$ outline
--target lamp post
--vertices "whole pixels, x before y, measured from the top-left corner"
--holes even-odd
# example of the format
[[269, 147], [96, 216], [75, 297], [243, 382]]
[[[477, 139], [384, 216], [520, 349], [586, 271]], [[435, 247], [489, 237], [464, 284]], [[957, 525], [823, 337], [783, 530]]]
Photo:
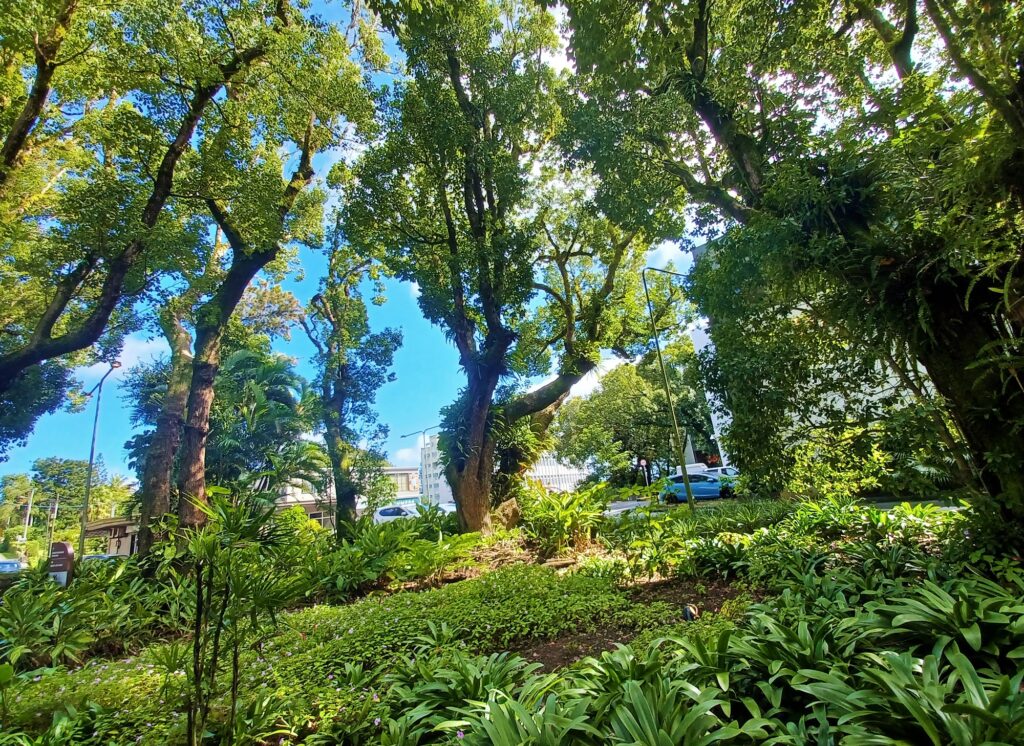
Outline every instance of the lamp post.
[[695, 510], [695, 503], [691, 486], [686, 469], [686, 460], [684, 447], [685, 441], [680, 429], [674, 406], [668, 375], [663, 359], [653, 306], [650, 298], [646, 276], [646, 271], [654, 271], [681, 277], [685, 276], [679, 273], [657, 268], [645, 267], [641, 273], [645, 295], [658, 362], [662, 377], [669, 410], [671, 415], [674, 434], [674, 443], [679, 463], [688, 505], [691, 510]]
[[81, 513], [81, 528], [78, 546], [78, 557], [84, 557], [86, 527], [88, 519], [95, 454], [96, 441], [103, 383], [114, 370], [122, 366], [119, 361], [112, 361], [108, 370], [94, 387], [86, 395], [96, 394], [96, 402], [90, 449], [84, 498]]

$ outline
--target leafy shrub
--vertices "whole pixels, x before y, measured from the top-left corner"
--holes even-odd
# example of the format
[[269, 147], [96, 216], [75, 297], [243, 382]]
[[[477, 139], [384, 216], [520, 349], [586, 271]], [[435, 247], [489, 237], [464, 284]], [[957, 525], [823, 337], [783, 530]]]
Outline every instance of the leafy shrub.
[[551, 492], [538, 485], [524, 493], [521, 504], [523, 525], [529, 537], [537, 542], [544, 557], [558, 555], [568, 549], [581, 549], [588, 545], [594, 537], [595, 530], [603, 521], [603, 511], [607, 502], [602, 484], [563, 493]]

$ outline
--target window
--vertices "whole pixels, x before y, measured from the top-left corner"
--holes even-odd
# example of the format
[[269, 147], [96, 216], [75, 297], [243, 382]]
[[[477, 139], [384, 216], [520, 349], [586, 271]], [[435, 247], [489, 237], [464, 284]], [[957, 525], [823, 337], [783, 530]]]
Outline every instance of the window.
[[390, 517], [395, 517], [402, 516], [406, 515], [405, 511], [399, 507], [390, 507], [386, 508], [382, 508], [379, 512], [381, 516]]
[[695, 483], [704, 482], [710, 481], [710, 478], [704, 475], [694, 474], [693, 475], [689, 475], [689, 479], [691, 483]]

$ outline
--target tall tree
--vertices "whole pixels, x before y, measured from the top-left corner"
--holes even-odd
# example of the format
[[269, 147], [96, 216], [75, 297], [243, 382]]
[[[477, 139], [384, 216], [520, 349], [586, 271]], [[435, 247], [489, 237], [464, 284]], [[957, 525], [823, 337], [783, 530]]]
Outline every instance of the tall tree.
[[1017, 379], [1024, 295], [1017, 267], [1024, 243], [1017, 215], [1024, 204], [1022, 111], [1019, 69], [1005, 61], [1022, 58], [1022, 19], [1009, 5], [960, 2], [852, 2], [824, 0], [782, 6], [735, 1], [681, 0], [610, 5], [599, 0], [570, 0], [569, 15], [581, 93], [574, 116], [580, 124], [577, 153], [594, 161], [603, 176], [649, 183], [674, 180], [687, 191], [696, 218], [712, 235], [726, 229], [718, 251], [749, 245], [788, 264], [792, 276], [818, 280], [830, 286], [828, 312], [841, 321], [867, 321], [922, 363], [958, 426], [984, 482], [1007, 520], [1024, 523], [1024, 392]]
[[[243, 90], [234, 89], [227, 103], [223, 127], [209, 129], [200, 148], [200, 160], [195, 173], [195, 189], [230, 247], [231, 258], [223, 277], [196, 312], [194, 358], [178, 475], [179, 516], [184, 526], [202, 523], [206, 514], [194, 504], [205, 500], [205, 451], [224, 332], [247, 287], [270, 263], [285, 261], [285, 248], [292, 243], [318, 244], [322, 235], [322, 191], [308, 188], [314, 180], [313, 156], [340, 144], [343, 132], [368, 123], [373, 110], [357, 64], [352, 60], [350, 47], [340, 31], [308, 23], [300, 13], [285, 7], [283, 16], [290, 32], [288, 54], [278, 69]], [[293, 166], [286, 169], [279, 152], [288, 142], [297, 145]], [[237, 137], [241, 131], [249, 136], [243, 145]]]
[[[0, 397], [9, 397], [37, 365], [81, 351], [101, 340], [112, 318], [129, 313], [134, 300], [154, 272], [182, 260], [174, 252], [190, 244], [177, 235], [182, 227], [168, 211], [179, 166], [212, 108], [215, 119], [223, 107], [213, 105], [236, 79], [241, 80], [258, 64], [281, 64], [277, 55], [290, 13], [285, 2], [243, 2], [227, 8], [212, 1], [181, 5], [156, 1], [82, 9], [77, 3], [62, 3], [48, 32], [34, 34], [36, 65], [22, 68], [33, 81], [20, 115], [3, 123], [5, 200], [15, 204], [7, 280], [20, 283], [19, 270], [28, 271], [32, 284], [16, 294], [26, 301], [11, 318], [0, 341]], [[38, 189], [38, 180], [21, 181], [27, 150], [48, 167], [45, 190], [55, 197], [38, 202], [12, 188], [14, 174], [25, 188]], [[60, 65], [88, 56], [91, 72], [59, 76]], [[44, 132], [40, 125], [46, 112], [52, 113], [54, 132]], [[60, 111], [45, 106], [51, 94], [62, 102]], [[79, 108], [79, 114], [65, 115], [64, 109]]]
[[447, 472], [463, 526], [483, 530], [490, 526], [489, 500], [494, 458], [484, 447], [491, 419], [491, 407], [500, 379], [508, 373], [519, 325], [532, 291], [532, 261], [538, 246], [538, 228], [528, 213], [532, 208], [529, 184], [536, 152], [547, 142], [558, 115], [553, 96], [555, 74], [542, 58], [556, 49], [553, 17], [536, 7], [480, 1], [421, 9], [410, 4], [385, 7], [384, 20], [401, 44], [411, 78], [399, 86], [384, 115], [388, 134], [362, 157], [347, 207], [345, 230], [356, 249], [369, 254], [381, 253], [396, 275], [419, 284], [421, 309], [429, 320], [443, 327], [456, 346], [467, 381], [453, 418], [454, 427], [444, 434], [450, 456]]
[[[570, 172], [557, 179], [548, 194], [540, 220], [544, 235], [543, 247], [536, 259], [534, 286], [542, 301], [520, 331], [520, 346], [541, 359], [537, 372], [555, 374], [543, 385], [507, 398], [496, 408], [495, 421], [506, 426], [526, 418], [535, 437], [543, 438], [556, 413], [576, 383], [593, 370], [607, 352], [628, 360], [650, 348], [651, 334], [641, 275], [654, 242], [683, 229], [671, 211], [671, 190], [658, 201], [651, 200], [631, 214], [619, 209], [621, 223], [612, 219], [586, 196], [584, 174]], [[686, 308], [678, 288], [662, 274], [654, 274], [649, 281], [652, 303], [658, 328], [675, 327]], [[498, 467], [506, 478], [510, 468], [520, 475], [534, 462], [536, 448], [515, 457], [507, 447]], [[487, 447], [495, 447], [491, 437]]]
[[[154, 402], [159, 411], [149, 423], [145, 414], [140, 414], [136, 424], [150, 424], [154, 427], [146, 436], [139, 492], [140, 503], [139, 554], [145, 555], [157, 538], [152, 531], [152, 523], [171, 510], [176, 459], [181, 440], [191, 381], [193, 357], [193, 334], [195, 314], [200, 301], [223, 277], [222, 259], [225, 247], [216, 234], [205, 261], [196, 272], [184, 273], [184, 287], [166, 297], [158, 312], [156, 323], [170, 349], [170, 356], [160, 378], [159, 401]], [[295, 297], [269, 282], [262, 282], [249, 287], [243, 296], [237, 314], [241, 328], [235, 336], [241, 339], [226, 345], [232, 349], [242, 340], [248, 350], [253, 347], [253, 338], [272, 340], [279, 337], [288, 338], [291, 325], [298, 321], [299, 307]], [[140, 413], [149, 410], [148, 405], [135, 410]]]
[[[402, 342], [401, 332], [390, 328], [376, 333], [371, 332], [364, 298], [360, 286], [379, 277], [380, 267], [371, 259], [357, 255], [349, 246], [340, 243], [340, 225], [336, 224], [329, 253], [328, 272], [317, 293], [310, 301], [303, 323], [306, 334], [316, 348], [321, 418], [328, 452], [331, 460], [336, 530], [340, 531], [342, 521], [355, 519], [357, 495], [365, 494], [364, 475], [365, 450], [386, 436], [387, 428], [378, 424], [373, 405], [379, 388], [395, 378], [390, 371], [395, 352]], [[384, 301], [378, 294], [374, 302]]]

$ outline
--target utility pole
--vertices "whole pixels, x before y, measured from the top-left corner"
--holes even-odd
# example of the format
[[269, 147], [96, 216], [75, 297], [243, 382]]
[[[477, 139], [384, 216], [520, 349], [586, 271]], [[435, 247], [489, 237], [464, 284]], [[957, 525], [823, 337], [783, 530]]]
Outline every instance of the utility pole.
[[53, 540], [53, 532], [55, 527], [55, 523], [59, 507], [59, 493], [54, 497], [54, 502], [47, 504], [47, 544], [46, 557], [49, 558], [51, 552]]
[[681, 432], [676, 414], [667, 371], [663, 360], [657, 326], [646, 278], [646, 271], [654, 271], [681, 277], [685, 275], [667, 270], [649, 267], [645, 267], [641, 273], [644, 290], [659, 367], [661, 372], [668, 406], [670, 413], [675, 437], [674, 442], [688, 505], [691, 510], [696, 510], [692, 489], [686, 469], [685, 439]]
[[84, 556], [85, 550], [85, 539], [86, 527], [88, 520], [92, 481], [94, 467], [95, 451], [103, 383], [112, 372], [121, 366], [120, 362], [112, 361], [108, 370], [99, 381], [87, 395], [91, 396], [95, 391], [96, 395], [96, 402], [86, 482], [84, 499], [81, 511], [81, 523], [78, 547], [78, 557]]
[[30, 526], [31, 518], [31, 512], [33, 507], [34, 489], [35, 491], [34, 485], [30, 491], [29, 499], [25, 517], [23, 533], [21, 539], [21, 543], [23, 544], [27, 542], [27, 532]]

